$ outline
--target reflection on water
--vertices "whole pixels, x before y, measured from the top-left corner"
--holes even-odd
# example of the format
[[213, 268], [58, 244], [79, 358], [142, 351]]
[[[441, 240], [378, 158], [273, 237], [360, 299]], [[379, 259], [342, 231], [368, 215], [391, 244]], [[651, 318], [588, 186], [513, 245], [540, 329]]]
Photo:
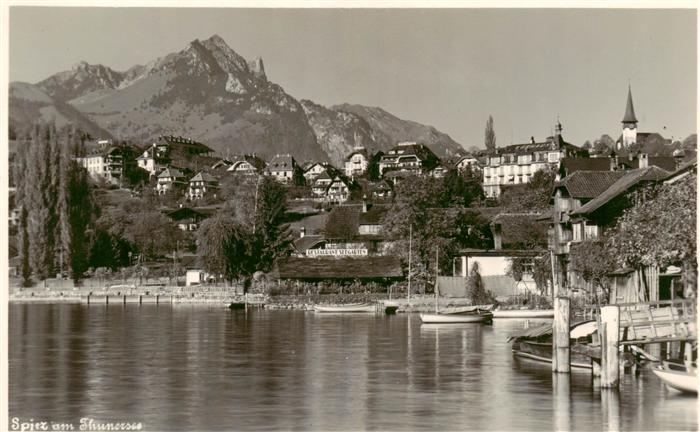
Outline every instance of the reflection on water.
[[193, 305], [111, 305], [107, 306], [16, 304], [10, 305], [10, 416], [58, 421], [76, 422], [83, 416], [105, 421], [140, 421], [150, 430], [291, 429], [302, 430], [697, 430], [697, 398], [684, 396], [663, 386], [648, 368], [636, 379], [624, 374], [620, 391], [601, 391], [588, 372], [552, 375], [551, 367], [512, 357], [506, 337], [525, 322], [518, 320], [497, 320], [492, 324], [421, 325], [417, 316], [357, 314], [332, 316], [298, 311], [231, 311], [221, 307]]

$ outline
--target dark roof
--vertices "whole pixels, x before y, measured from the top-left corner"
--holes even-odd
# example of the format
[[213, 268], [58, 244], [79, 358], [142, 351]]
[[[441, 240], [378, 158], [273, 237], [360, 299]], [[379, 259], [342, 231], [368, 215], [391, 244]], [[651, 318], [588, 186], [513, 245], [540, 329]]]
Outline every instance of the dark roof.
[[398, 258], [390, 256], [376, 256], [378, 257], [354, 258], [297, 258], [291, 257], [278, 261], [278, 273], [280, 279], [368, 279], [391, 278], [403, 278], [403, 273]]
[[191, 208], [187, 207], [183, 207], [175, 210], [167, 212], [166, 215], [174, 221], [178, 221], [191, 218], [200, 220], [208, 217], [209, 215]]
[[288, 154], [283, 155], [276, 155], [270, 162], [268, 166], [268, 170], [292, 170], [295, 163], [296, 163], [292, 156]]
[[653, 166], [645, 168], [626, 172], [624, 176], [619, 179], [604, 191], [593, 199], [578, 209], [572, 212], [570, 216], [579, 215], [584, 215], [592, 213], [606, 204], [615, 198], [625, 193], [634, 186], [643, 181], [657, 181], [662, 179], [668, 177], [669, 172]]
[[358, 205], [358, 209], [360, 212], [360, 218], [359, 225], [368, 224], [375, 225], [381, 223], [384, 216], [390, 208], [390, 205], [374, 204], [368, 204], [368, 208], [366, 212], [362, 212], [362, 205]]
[[599, 195], [619, 179], [625, 175], [625, 172], [619, 171], [577, 171], [564, 178], [554, 188], [565, 188], [570, 196], [574, 198], [592, 199]]
[[544, 248], [547, 244], [547, 230], [549, 223], [543, 219], [543, 213], [499, 213], [491, 222], [492, 225], [500, 225], [501, 231], [502, 246], [507, 248], [508, 244], [512, 248], [528, 248], [540, 246]]
[[566, 176], [578, 171], [609, 171], [611, 167], [611, 159], [603, 157], [593, 158], [566, 157], [561, 159], [560, 166], [564, 171]]
[[218, 179], [210, 174], [206, 172], [200, 172], [191, 179], [190, 178], [190, 182], [197, 181], [201, 181], [213, 183], [214, 182], [218, 182]]
[[159, 137], [158, 140], [166, 143], [175, 147], [183, 146], [191, 149], [199, 153], [213, 153], [213, 149], [201, 143], [188, 138], [186, 138], [179, 136], [165, 135]]
[[628, 88], [628, 95], [626, 108], [624, 117], [623, 118], [622, 123], [637, 123], [638, 121], [635, 115], [631, 91], [631, 85]]
[[683, 163], [663, 181], [667, 181], [672, 179], [689, 171], [696, 170], [697, 166], [697, 157], [693, 157], [692, 159], [688, 161]]

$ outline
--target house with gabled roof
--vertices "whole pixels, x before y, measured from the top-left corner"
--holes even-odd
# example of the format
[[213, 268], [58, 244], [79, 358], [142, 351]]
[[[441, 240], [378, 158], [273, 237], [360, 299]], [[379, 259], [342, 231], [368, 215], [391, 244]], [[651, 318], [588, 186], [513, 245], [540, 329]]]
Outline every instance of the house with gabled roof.
[[482, 165], [480, 161], [475, 156], [471, 155], [466, 155], [459, 158], [455, 164], [455, 167], [461, 172], [469, 168], [476, 172], [482, 172]]
[[219, 187], [219, 180], [208, 172], [202, 171], [189, 180], [189, 186], [187, 196], [188, 199], [195, 200], [202, 199], [207, 194], [215, 194]]
[[367, 150], [367, 149], [361, 146], [356, 146], [350, 154], [346, 157], [345, 164], [345, 175], [351, 178], [363, 175], [367, 172], [368, 165], [370, 160], [370, 155]]
[[157, 193], [161, 195], [175, 188], [180, 188], [185, 189], [188, 185], [185, 175], [178, 169], [173, 167], [167, 167], [158, 174], [156, 188]]
[[243, 154], [245, 155], [238, 156], [234, 158], [231, 164], [226, 171], [235, 174], [253, 175], [258, 174], [263, 174], [266, 166], [265, 161], [261, 158], [254, 154]]
[[400, 172], [409, 173], [415, 175], [422, 175], [425, 171], [429, 171], [439, 163], [439, 159], [428, 147], [423, 144], [408, 141], [399, 143], [382, 156], [379, 161], [379, 171], [382, 176], [389, 172]]
[[297, 168], [297, 163], [293, 157], [288, 154], [281, 155], [277, 154], [268, 164], [265, 172], [279, 181], [283, 183], [288, 183], [292, 181], [295, 169]]

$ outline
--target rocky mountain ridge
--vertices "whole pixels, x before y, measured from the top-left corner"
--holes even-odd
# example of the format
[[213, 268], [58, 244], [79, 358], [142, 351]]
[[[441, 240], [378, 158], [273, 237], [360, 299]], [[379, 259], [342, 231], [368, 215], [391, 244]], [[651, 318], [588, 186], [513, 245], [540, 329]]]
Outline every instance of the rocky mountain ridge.
[[105, 66], [80, 62], [68, 71], [60, 72], [36, 84], [11, 83], [10, 102], [10, 122], [15, 131], [21, 131], [38, 118], [49, 120], [60, 115], [63, 122], [74, 122], [102, 136], [146, 142], [162, 134], [186, 136], [206, 143], [222, 154], [255, 152], [268, 158], [281, 153], [290, 153], [301, 160], [330, 161], [339, 166], [355, 145], [385, 151], [401, 140], [422, 141], [440, 156], [449, 155], [461, 150], [461, 146], [446, 135], [429, 126], [400, 119], [381, 109], [347, 104], [325, 107], [308, 100], [297, 100], [285, 92], [282, 87], [268, 80], [262, 59], [247, 60], [231, 49], [221, 37], [215, 35], [205, 40], [193, 40], [182, 50], [120, 72]]

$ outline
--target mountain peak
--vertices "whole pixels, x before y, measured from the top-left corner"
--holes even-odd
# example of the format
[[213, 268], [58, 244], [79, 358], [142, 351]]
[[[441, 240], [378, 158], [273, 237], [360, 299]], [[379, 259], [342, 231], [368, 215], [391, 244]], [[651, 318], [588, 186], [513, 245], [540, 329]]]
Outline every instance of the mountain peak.
[[85, 61], [84, 60], [76, 63], [72, 66], [72, 70], [76, 70], [85, 69], [89, 68], [91, 65]]

